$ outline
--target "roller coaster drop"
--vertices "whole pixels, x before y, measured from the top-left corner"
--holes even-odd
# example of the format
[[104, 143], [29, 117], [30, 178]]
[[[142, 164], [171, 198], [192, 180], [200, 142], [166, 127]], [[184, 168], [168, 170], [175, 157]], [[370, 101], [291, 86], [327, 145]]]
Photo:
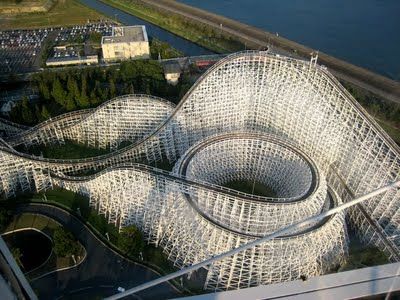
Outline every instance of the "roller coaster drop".
[[[10, 136], [0, 144], [0, 189], [5, 198], [15, 196], [17, 192], [40, 191], [57, 186], [88, 196], [91, 205], [119, 228], [133, 224], [141, 228], [149, 242], [161, 246], [175, 265], [182, 267], [194, 264], [314, 215], [384, 185], [399, 179], [400, 159], [399, 149], [326, 69], [316, 64], [261, 52], [245, 52], [232, 55], [220, 61], [202, 76], [176, 107], [163, 99], [142, 95], [129, 95], [113, 99], [92, 110], [84, 110], [63, 115], [28, 129], [3, 122], [0, 128]], [[205, 288], [217, 290], [240, 288], [319, 275], [336, 267], [346, 259], [348, 238], [344, 213], [338, 213], [322, 221], [254, 247], [208, 266]], [[393, 189], [349, 210], [347, 218], [364, 241], [375, 245], [387, 253], [391, 260], [399, 260], [400, 206], [400, 192]], [[112, 149], [110, 154], [87, 159], [69, 160], [49, 159], [18, 152], [13, 148], [19, 145], [62, 144], [69, 140], [92, 147]], [[232, 181], [260, 182], [274, 191], [274, 197], [257, 196], [222, 187]], [[170, 173], [148, 165], [166, 159], [175, 166]], [[128, 141], [132, 143], [118, 150], [122, 143]]]

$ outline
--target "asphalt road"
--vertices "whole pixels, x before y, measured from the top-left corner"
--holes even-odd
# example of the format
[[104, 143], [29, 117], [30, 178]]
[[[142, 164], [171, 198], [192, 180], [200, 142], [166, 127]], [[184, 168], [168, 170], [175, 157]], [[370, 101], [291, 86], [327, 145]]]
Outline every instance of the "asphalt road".
[[[50, 205], [42, 204], [27, 204], [17, 208], [18, 213], [26, 212], [44, 215], [54, 219], [70, 230], [84, 246], [87, 252], [86, 259], [79, 265], [71, 269], [56, 272], [35, 280], [31, 283], [32, 287], [38, 295], [39, 299], [85, 299], [105, 297], [117, 293], [117, 287], [130, 288], [150, 280], [160, 277], [157, 273], [141, 265], [128, 261], [107, 247], [91, 233], [87, 227], [79, 220], [62, 209]], [[131, 296], [129, 299], [165, 299], [177, 297], [181, 295], [170, 283], [165, 283], [142, 292], [140, 294]]]

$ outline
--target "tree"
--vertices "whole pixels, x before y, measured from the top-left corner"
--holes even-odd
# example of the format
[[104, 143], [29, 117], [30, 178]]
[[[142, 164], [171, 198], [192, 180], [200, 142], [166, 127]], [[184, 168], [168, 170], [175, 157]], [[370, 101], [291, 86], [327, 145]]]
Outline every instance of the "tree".
[[31, 109], [28, 98], [25, 95], [22, 100], [21, 112], [22, 120], [27, 124], [33, 124], [35, 120], [34, 114]]
[[41, 112], [41, 116], [42, 120], [46, 120], [50, 118], [51, 116], [51, 115], [46, 106], [44, 105], [43, 104]]
[[[168, 98], [174, 100], [178, 100], [180, 84], [178, 87], [170, 87], [165, 80], [160, 63], [151, 61], [141, 61], [123, 61], [119, 67], [101, 68], [94, 68], [76, 69], [71, 71], [53, 72], [48, 71], [36, 74], [32, 76], [32, 80], [35, 84], [41, 96], [40, 100], [36, 103], [37, 107], [31, 103], [27, 106], [22, 107], [22, 102], [18, 102], [16, 106], [10, 111], [10, 119], [18, 123], [23, 123], [31, 125], [39, 120], [43, 121], [54, 115], [74, 110], [78, 108], [86, 108], [92, 106], [96, 106], [100, 103], [115, 97], [122, 93], [133, 94], [134, 92], [152, 94]], [[160, 45], [164, 48], [164, 43]], [[22, 111], [24, 109], [24, 118]]]
[[42, 96], [45, 100], [49, 100], [50, 98], [50, 91], [46, 81], [45, 81], [41, 78], [39, 82], [39, 90]]
[[137, 256], [142, 250], [143, 252], [144, 245], [144, 241], [143, 236], [139, 229], [136, 226], [132, 225], [130, 226], [124, 227], [121, 232], [118, 241], [118, 245], [121, 250], [125, 253], [130, 256]]
[[34, 109], [34, 113], [36, 121], [37, 120], [42, 121], [41, 112], [40, 108], [38, 104], [35, 104]]
[[23, 123], [23, 121], [21, 115], [21, 106], [22, 108], [21, 102], [19, 102], [13, 107], [12, 108], [10, 112], [10, 119], [14, 122], [19, 123]]
[[55, 101], [63, 107], [66, 108], [67, 94], [66, 92], [61, 84], [60, 80], [57, 78], [53, 81], [52, 94], [52, 95]]
[[190, 83], [183, 83], [182, 82], [181, 87], [179, 90], [179, 96], [178, 94], [179, 99], [182, 99], [189, 89], [190, 89], [191, 85]]
[[124, 91], [125, 94], [133, 94], [135, 93], [133, 84], [131, 83], [129, 84], [125, 84]]
[[133, 62], [129, 61], [125, 61], [120, 64], [120, 71], [121, 79], [125, 82], [133, 80], [138, 75], [138, 71], [136, 66]]
[[106, 88], [102, 87], [99, 81], [96, 81], [95, 90], [97, 97], [98, 100], [99, 98], [101, 103], [102, 102], [108, 99], [108, 88]]
[[69, 94], [66, 99], [66, 102], [65, 107], [67, 111], [71, 111], [76, 109], [76, 104], [74, 99], [72, 95], [70, 94]]
[[54, 249], [55, 253], [59, 256], [61, 257], [65, 257], [79, 254], [79, 250], [80, 248], [72, 233], [66, 230], [61, 227], [57, 227], [59, 228], [56, 228], [53, 235]]
[[99, 101], [97, 96], [95, 90], [92, 90], [90, 94], [90, 98], [89, 100], [92, 105], [94, 105], [98, 103]]
[[21, 250], [19, 248], [15, 247], [14, 247], [12, 248], [11, 249], [11, 253], [13, 256], [18, 265], [21, 269], [24, 269], [23, 266], [21, 259], [22, 255]]
[[79, 108], [86, 108], [90, 106], [89, 99], [87, 96], [88, 95], [83, 95], [79, 96], [76, 100], [76, 102]]
[[0, 232], [3, 232], [11, 221], [12, 219], [11, 212], [3, 208], [0, 211]]
[[90, 102], [89, 98], [87, 94], [87, 77], [86, 73], [83, 73], [81, 77], [82, 80], [81, 85], [81, 93], [79, 99], [79, 104], [81, 107], [85, 107], [85, 108], [90, 106]]
[[71, 75], [69, 77], [68, 75], [67, 85], [69, 96], [70, 97], [74, 100], [76, 101], [80, 96], [80, 92], [76, 81]]
[[145, 94], [149, 95], [153, 94], [151, 92], [150, 82], [149, 82], [150, 80], [146, 78], [144, 81], [144, 87], [145, 85], [144, 91], [145, 89]]
[[167, 43], [154, 38], [151, 39], [150, 46], [151, 58], [154, 59], [158, 59], [160, 53], [161, 58], [165, 59], [178, 57], [182, 57], [183, 53], [174, 48]]
[[109, 84], [110, 98], [112, 98], [116, 97], [116, 87], [114, 82], [112, 78], [109, 79]]

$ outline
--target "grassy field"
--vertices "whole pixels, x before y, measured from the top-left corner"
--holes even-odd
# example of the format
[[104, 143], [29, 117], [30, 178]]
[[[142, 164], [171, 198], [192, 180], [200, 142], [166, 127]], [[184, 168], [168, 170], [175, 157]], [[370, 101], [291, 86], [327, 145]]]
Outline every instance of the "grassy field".
[[20, 214], [22, 215], [15, 216], [12, 222], [6, 228], [5, 232], [19, 229], [28, 228], [32, 227], [39, 230], [44, 232], [49, 235], [58, 227], [61, 225], [51, 219], [44, 216], [32, 214]]
[[64, 145], [58, 145], [44, 146], [44, 145], [27, 148], [23, 147], [19, 147], [16, 149], [22, 152], [33, 154], [37, 156], [42, 156], [47, 158], [66, 159], [76, 159], [83, 158], [94, 157], [102, 155], [109, 153], [110, 150], [93, 148], [83, 145], [67, 141], [66, 141]]
[[16, 0], [12, 1], [6, 0], [2, 0], [0, 3], [0, 14], [16, 14], [21, 13], [42, 12], [46, 12], [55, 4], [56, 0]]
[[2, 30], [11, 29], [19, 29], [32, 28], [47, 27], [83, 24], [90, 20], [108, 19], [105, 16], [96, 11], [85, 6], [76, 0], [59, 0], [48, 12], [28, 13], [12, 15], [8, 14], [0, 14], [0, 27]]
[[366, 91], [359, 87], [354, 85], [347, 82], [340, 82], [352, 95], [357, 101], [375, 120], [398, 145], [400, 145], [400, 105], [396, 103], [382, 99], [380, 97]]
[[398, 128], [395, 126], [387, 122], [383, 121], [379, 119], [375, 119], [378, 123], [386, 132], [399, 146], [400, 144], [400, 128]]
[[398, 127], [399, 121], [392, 120], [385, 116], [384, 112], [381, 110], [375, 111], [370, 107], [366, 105], [362, 102], [359, 102], [375, 120], [379, 125], [393, 140], [396, 143], [400, 146], [400, 128]]

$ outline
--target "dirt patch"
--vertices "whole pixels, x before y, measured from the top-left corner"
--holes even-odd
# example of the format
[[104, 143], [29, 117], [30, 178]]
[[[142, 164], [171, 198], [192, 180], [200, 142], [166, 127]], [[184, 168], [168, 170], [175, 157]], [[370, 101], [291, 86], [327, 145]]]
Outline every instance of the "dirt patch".
[[56, 0], [39, 0], [35, 1], [29, 0], [21, 0], [23, 1], [1, 2], [0, 5], [0, 14], [14, 14], [29, 13], [46, 12], [55, 4]]

